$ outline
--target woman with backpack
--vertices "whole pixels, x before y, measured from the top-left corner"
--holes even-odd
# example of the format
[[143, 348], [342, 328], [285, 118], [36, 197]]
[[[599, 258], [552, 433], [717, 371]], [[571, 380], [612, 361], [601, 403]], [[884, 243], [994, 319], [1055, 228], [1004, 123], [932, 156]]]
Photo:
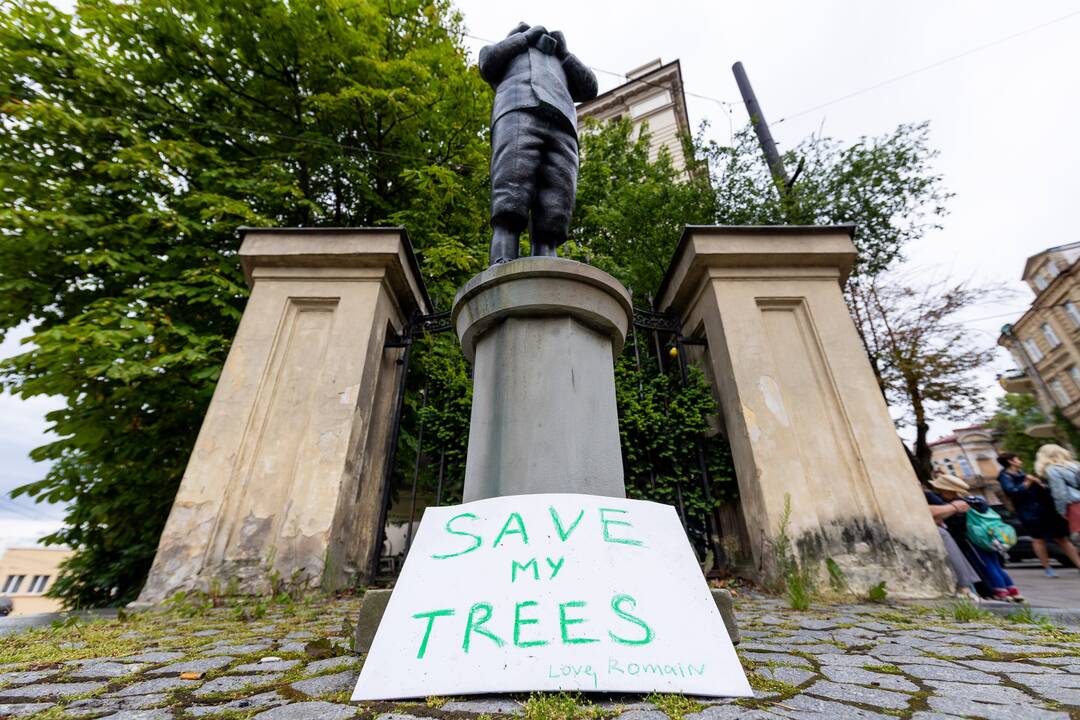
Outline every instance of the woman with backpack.
[[972, 503], [979, 503], [985, 507], [985, 501], [980, 498], [961, 496], [971, 489], [962, 479], [946, 474], [938, 474], [929, 482], [935, 492], [925, 492], [928, 505], [940, 507], [946, 506], [953, 511], [945, 514], [931, 510], [936, 519], [944, 521], [946, 528], [989, 590], [992, 599], [1022, 603], [1024, 598], [1002, 566], [1001, 555], [995, 550], [982, 547], [972, 540], [968, 512], [974, 512], [986, 515], [979, 509], [972, 510]]
[[1057, 513], [1065, 519], [1070, 533], [1080, 533], [1080, 479], [1078, 473], [1080, 466], [1067, 449], [1055, 444], [1048, 444], [1040, 447], [1036, 455], [1035, 472], [1046, 480]]
[[[1049, 578], [1057, 578], [1049, 563], [1046, 541], [1050, 539], [1061, 547], [1075, 567], [1080, 568], [1080, 555], [1068, 538], [1070, 528], [1062, 514], [1055, 506], [1055, 501], [1050, 491], [1037, 476], [1024, 474], [1022, 460], [1015, 454], [1008, 453], [998, 456], [998, 462], [1003, 468], [998, 478], [1001, 488], [1010, 499], [1026, 533], [1031, 537], [1032, 548]], [[1040, 475], [1059, 465], [1045, 463], [1047, 456], [1053, 457], [1055, 453], [1049, 449], [1045, 455], [1040, 448], [1040, 455], [1044, 461]], [[1055, 476], [1062, 480], [1069, 473], [1052, 470]], [[1047, 445], [1042, 447], [1063, 449], [1055, 445]]]

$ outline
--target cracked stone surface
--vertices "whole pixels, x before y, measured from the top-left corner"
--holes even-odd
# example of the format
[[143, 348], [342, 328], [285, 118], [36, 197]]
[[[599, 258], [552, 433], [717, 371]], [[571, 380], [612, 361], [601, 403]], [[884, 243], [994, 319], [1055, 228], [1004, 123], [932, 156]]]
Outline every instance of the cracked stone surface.
[[[26, 631], [6, 636], [0, 649], [0, 718], [67, 717], [91, 720], [179, 720], [222, 717], [264, 720], [335, 720], [349, 718], [471, 720], [481, 717], [509, 720], [526, 715], [529, 694], [419, 699], [399, 702], [349, 703], [349, 697], [364, 658], [350, 653], [345, 625], [355, 623], [359, 600], [318, 598], [283, 606], [270, 603], [265, 617], [245, 622], [233, 607], [143, 612], [125, 622], [101, 619], [72, 628]], [[777, 598], [747, 593], [737, 598], [736, 613], [745, 642], [737, 651], [755, 690], [748, 699], [679, 698], [679, 711], [686, 720], [873, 720], [910, 719], [1062, 720], [1080, 716], [1080, 630], [991, 620], [956, 622], [948, 608], [937, 610], [908, 605], [818, 605], [805, 612], [792, 612]], [[666, 703], [645, 693], [635, 695], [583, 696], [580, 703], [593, 705], [589, 717], [625, 720], [664, 720]], [[312, 640], [330, 640], [332, 658], [311, 657], [304, 647]], [[196, 673], [197, 679], [182, 679], [180, 673]]]

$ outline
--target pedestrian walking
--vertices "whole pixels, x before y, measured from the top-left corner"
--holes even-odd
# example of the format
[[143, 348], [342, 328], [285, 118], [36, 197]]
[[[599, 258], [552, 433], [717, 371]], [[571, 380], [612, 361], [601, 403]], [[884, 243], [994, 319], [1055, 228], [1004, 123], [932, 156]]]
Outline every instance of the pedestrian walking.
[[[1027, 535], [1031, 537], [1032, 547], [1047, 576], [1053, 578], [1058, 577], [1050, 566], [1046, 542], [1050, 540], [1060, 546], [1075, 567], [1080, 568], [1080, 554], [1067, 536], [1072, 529], [1059, 509], [1051, 492], [1038, 476], [1024, 473], [1023, 462], [1016, 454], [1006, 453], [997, 457], [1002, 469], [998, 477], [1001, 488], [1010, 499]], [[1056, 445], [1044, 445], [1038, 453], [1045, 458], [1043, 465], [1036, 464], [1038, 475], [1044, 477], [1049, 470], [1062, 481], [1070, 473], [1066, 465], [1072, 459], [1068, 452]], [[1065, 453], [1065, 464], [1047, 463], [1042, 450], [1047, 448], [1056, 448]], [[1046, 456], [1056, 457], [1052, 450]], [[1071, 473], [1075, 483], [1075, 472]]]
[[967, 525], [967, 514], [971, 508], [969, 501], [962, 496], [970, 491], [970, 486], [960, 478], [946, 474], [938, 474], [929, 482], [934, 491], [925, 491], [928, 504], [933, 507], [949, 506], [953, 512], [937, 510], [935, 521], [940, 517], [949, 533], [985, 586], [980, 593], [998, 600], [1024, 603], [1024, 598], [1002, 565], [1001, 557], [998, 552], [982, 548], [970, 541]]

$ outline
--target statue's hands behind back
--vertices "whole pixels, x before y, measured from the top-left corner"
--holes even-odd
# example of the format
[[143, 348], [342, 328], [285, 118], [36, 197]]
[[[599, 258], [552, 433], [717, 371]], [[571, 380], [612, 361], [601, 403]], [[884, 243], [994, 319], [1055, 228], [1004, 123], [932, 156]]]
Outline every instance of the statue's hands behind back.
[[548, 34], [555, 42], [554, 54], [558, 59], [563, 60], [568, 56], [568, 50], [564, 35], [561, 31], [553, 31]]
[[540, 39], [548, 33], [545, 27], [541, 25], [535, 25], [524, 31], [523, 35], [530, 46], [536, 46]]

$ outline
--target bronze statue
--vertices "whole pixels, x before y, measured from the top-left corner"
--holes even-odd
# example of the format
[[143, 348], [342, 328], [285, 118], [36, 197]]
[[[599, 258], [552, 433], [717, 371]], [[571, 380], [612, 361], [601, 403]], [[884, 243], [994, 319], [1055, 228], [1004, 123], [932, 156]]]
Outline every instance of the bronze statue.
[[528, 226], [533, 256], [555, 256], [557, 247], [566, 241], [575, 200], [578, 164], [577, 124], [574, 103], [595, 98], [598, 84], [593, 72], [568, 51], [563, 33], [521, 23], [505, 39], [479, 51], [480, 75], [493, 87], [491, 183], [492, 201], [491, 221], [493, 232], [490, 253], [491, 265], [517, 259], [520, 233]]

